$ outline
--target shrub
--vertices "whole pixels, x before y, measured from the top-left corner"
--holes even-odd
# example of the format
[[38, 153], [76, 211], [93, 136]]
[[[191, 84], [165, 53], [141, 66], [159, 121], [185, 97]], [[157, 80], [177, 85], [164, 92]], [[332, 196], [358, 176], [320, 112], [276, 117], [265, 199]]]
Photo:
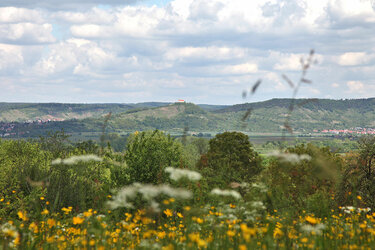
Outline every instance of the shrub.
[[209, 141], [209, 149], [207, 154], [203, 155], [198, 163], [198, 167], [207, 178], [211, 186], [217, 186], [226, 188], [229, 183], [234, 182], [250, 182], [253, 177], [261, 171], [261, 160], [257, 153], [253, 149], [248, 136], [239, 132], [224, 132], [226, 133], [219, 134]]
[[156, 130], [146, 132], [136, 133], [129, 137], [129, 142], [125, 156], [126, 163], [127, 163], [130, 182], [150, 183], [157, 184], [165, 182], [166, 176], [164, 169], [167, 167], [177, 167], [182, 165], [182, 145], [171, 137], [170, 135], [166, 135], [160, 131]]

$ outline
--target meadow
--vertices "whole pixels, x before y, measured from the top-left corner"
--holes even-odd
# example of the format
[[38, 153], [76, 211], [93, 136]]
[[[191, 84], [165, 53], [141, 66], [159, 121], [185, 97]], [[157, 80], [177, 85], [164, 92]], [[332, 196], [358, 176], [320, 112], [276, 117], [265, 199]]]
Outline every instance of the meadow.
[[214, 249], [372, 249], [375, 245], [375, 219], [373, 193], [373, 162], [375, 147], [375, 138], [366, 136], [358, 140], [356, 150], [341, 154], [332, 151], [329, 147], [302, 143], [277, 149], [261, 156], [256, 152], [247, 135], [237, 132], [224, 132], [211, 139], [191, 137], [181, 137], [176, 139], [157, 130], [135, 133], [129, 136], [125, 152], [114, 152], [109, 144], [102, 145], [89, 141], [66, 144], [67, 136], [62, 132], [51, 135], [38, 141], [0, 140], [1, 171], [0, 176], [0, 242], [3, 249]]

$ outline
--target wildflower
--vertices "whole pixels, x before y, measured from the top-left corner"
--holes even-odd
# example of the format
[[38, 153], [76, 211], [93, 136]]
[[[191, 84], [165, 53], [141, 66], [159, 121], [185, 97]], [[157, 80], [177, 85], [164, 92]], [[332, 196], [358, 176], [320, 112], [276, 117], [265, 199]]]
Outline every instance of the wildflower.
[[294, 153], [290, 153], [279, 151], [274, 151], [270, 153], [269, 152], [268, 156], [272, 156], [277, 158], [281, 160], [281, 161], [293, 163], [298, 163], [301, 161], [305, 160], [309, 161], [311, 160], [311, 156], [310, 155], [304, 154], [299, 155]]
[[310, 216], [306, 216], [305, 219], [306, 221], [313, 225], [317, 224], [319, 221], [319, 220], [315, 218]]
[[362, 198], [359, 194], [357, 197], [358, 200], [362, 200]]
[[18, 232], [17, 232], [15, 227], [10, 223], [9, 222], [4, 224], [1, 227], [1, 231], [4, 235], [8, 237], [17, 238], [19, 236]]
[[242, 244], [240, 245], [239, 245], [238, 249], [241, 250], [247, 250], [247, 249], [246, 245]]
[[62, 159], [58, 158], [52, 161], [52, 165], [64, 164], [67, 165], [73, 165], [79, 162], [85, 162], [94, 161], [98, 162], [102, 161], [102, 158], [92, 154], [87, 154], [89, 155], [70, 156], [72, 157], [66, 159]]
[[35, 234], [38, 233], [39, 229], [38, 231], [38, 226], [33, 222], [29, 225], [29, 229], [35, 233]]
[[50, 218], [50, 219], [47, 220], [47, 224], [49, 227], [50, 228], [54, 227], [56, 225], [56, 221], [55, 220]]
[[84, 220], [84, 218], [78, 217], [73, 217], [73, 224], [76, 225], [82, 224]]
[[46, 199], [42, 196], [40, 198], [40, 200], [44, 201], [42, 200]]
[[[131, 200], [135, 198], [139, 194], [141, 194], [143, 198], [151, 203], [152, 207], [156, 210], [158, 210], [158, 203], [154, 199], [158, 196], [164, 194], [176, 198], [186, 199], [191, 197], [191, 192], [187, 190], [179, 188], [173, 188], [168, 185], [157, 185], [159, 186], [147, 184], [134, 183], [132, 185], [122, 188], [115, 196], [113, 200], [107, 203], [111, 209], [115, 209], [121, 207], [129, 208], [133, 208], [134, 206]], [[171, 202], [171, 200], [168, 201]]]
[[166, 234], [163, 230], [162, 232], [158, 232], [157, 235], [158, 238], [160, 239], [164, 239], [166, 236]]
[[193, 171], [184, 169], [180, 169], [169, 167], [168, 166], [165, 170], [165, 172], [169, 173], [171, 179], [177, 181], [183, 178], [187, 178], [187, 179], [192, 181], [196, 181], [200, 180], [202, 176], [201, 175], [200, 173]]
[[237, 191], [231, 190], [222, 190], [218, 188], [216, 188], [211, 191], [211, 194], [223, 196], [231, 196], [235, 198], [236, 199], [240, 199], [241, 197], [241, 196]]
[[48, 209], [44, 209], [41, 213], [42, 215], [46, 215], [50, 213], [49, 212]]
[[229, 230], [228, 229], [227, 234], [230, 238], [231, 237], [235, 236], [235, 231]]
[[278, 227], [277, 226], [274, 230], [273, 235], [274, 238], [279, 238], [283, 236], [283, 234], [282, 230]]
[[204, 220], [198, 217], [196, 220], [197, 223], [201, 224], [205, 221]]
[[320, 235], [325, 228], [325, 225], [320, 223], [321, 224], [309, 225], [311, 224], [303, 225], [301, 228], [301, 230], [307, 233], [311, 233], [313, 234]]
[[173, 214], [171, 210], [169, 209], [164, 210], [163, 212], [167, 217], [171, 217]]
[[26, 212], [18, 211], [17, 216], [18, 214], [18, 217], [24, 221], [27, 221], [28, 220]]
[[72, 211], [72, 207], [68, 207], [68, 208], [63, 207], [61, 210], [66, 214], [70, 213]]
[[189, 206], [185, 206], [184, 209], [186, 211], [188, 211], [192, 208]]
[[183, 218], [183, 215], [182, 214], [178, 212], [177, 215], [179, 218]]

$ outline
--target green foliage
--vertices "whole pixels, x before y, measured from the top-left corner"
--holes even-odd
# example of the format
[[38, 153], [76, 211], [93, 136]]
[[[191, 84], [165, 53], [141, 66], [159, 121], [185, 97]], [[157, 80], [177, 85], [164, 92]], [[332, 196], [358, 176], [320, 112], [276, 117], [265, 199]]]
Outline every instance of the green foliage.
[[182, 163], [182, 145], [169, 135], [167, 136], [161, 131], [156, 130], [145, 132], [137, 133], [129, 137], [129, 141], [125, 157], [131, 182], [151, 183], [156, 184], [164, 182], [166, 178], [164, 171], [165, 167], [171, 166], [172, 167], [179, 167]]
[[208, 177], [211, 186], [225, 187], [232, 182], [250, 182], [253, 177], [261, 171], [261, 159], [253, 149], [248, 136], [239, 132], [226, 132], [221, 134], [217, 134], [214, 138], [209, 141], [209, 149], [207, 154], [203, 155], [198, 163], [198, 167], [204, 175]]
[[0, 140], [0, 190], [2, 197], [14, 197], [15, 193], [17, 198], [12, 201], [12, 209], [7, 211], [0, 210], [0, 215], [5, 213], [12, 213], [21, 207], [25, 207], [30, 206], [32, 202], [38, 201], [38, 196], [43, 194], [46, 183], [46, 178], [50, 169], [49, 163], [51, 158], [51, 154], [42, 150], [38, 144], [22, 141], [10, 141]]
[[[358, 146], [359, 150], [357, 154], [349, 154], [346, 158], [346, 164], [339, 192], [339, 199], [342, 204], [351, 205], [358, 205], [357, 203], [368, 207], [375, 208], [375, 203], [374, 199], [375, 195], [375, 136], [363, 136], [358, 142]], [[357, 195], [361, 196], [363, 200], [359, 201], [356, 198]]]
[[[339, 181], [342, 164], [340, 156], [334, 153], [330, 152], [329, 148], [319, 148], [311, 144], [301, 144], [288, 149], [284, 152], [277, 153], [281, 156], [270, 160], [269, 164], [263, 172], [260, 179], [269, 189], [269, 199], [267, 204], [270, 209], [274, 209], [286, 211], [290, 210], [297, 211], [305, 210], [319, 214], [328, 213], [331, 206], [331, 199], [335, 192]], [[315, 204], [319, 201], [320, 205]]]
[[81, 210], [85, 209], [89, 206], [95, 208], [102, 206], [106, 196], [109, 193], [111, 180], [111, 166], [108, 161], [98, 162], [89, 161], [89, 162], [79, 161], [72, 164], [55, 164], [51, 166], [51, 170], [49, 174], [48, 181], [49, 183], [46, 196], [49, 201], [51, 201], [53, 210], [58, 211], [62, 207], [72, 206], [77, 210]]

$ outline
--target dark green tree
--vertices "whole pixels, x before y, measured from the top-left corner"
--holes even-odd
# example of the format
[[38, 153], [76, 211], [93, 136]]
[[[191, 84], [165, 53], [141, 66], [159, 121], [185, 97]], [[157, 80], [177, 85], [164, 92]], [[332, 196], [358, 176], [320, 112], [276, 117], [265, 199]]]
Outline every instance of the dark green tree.
[[209, 141], [209, 149], [206, 155], [202, 155], [197, 167], [208, 177], [209, 185], [218, 186], [226, 186], [232, 182], [250, 182], [254, 176], [258, 174], [261, 170], [261, 160], [257, 153], [253, 149], [248, 136], [239, 132], [226, 132], [217, 135]]
[[182, 147], [181, 143], [172, 138], [170, 135], [166, 135], [160, 131], [156, 130], [152, 131], [136, 133], [129, 137], [129, 141], [125, 155], [125, 159], [129, 170], [130, 182], [152, 183], [155, 184], [164, 182], [166, 179], [166, 175], [164, 172], [165, 167], [171, 166], [172, 167], [179, 167], [182, 163]]
[[[359, 150], [357, 154], [348, 154], [346, 158], [346, 164], [345, 169], [339, 191], [339, 197], [340, 205], [347, 205], [368, 206], [375, 209], [375, 199], [374, 201], [375, 191], [375, 136], [368, 135], [360, 138], [358, 141], [358, 146]], [[362, 197], [361, 201], [357, 199], [357, 195]], [[362, 203], [364, 204], [357, 204]]]

